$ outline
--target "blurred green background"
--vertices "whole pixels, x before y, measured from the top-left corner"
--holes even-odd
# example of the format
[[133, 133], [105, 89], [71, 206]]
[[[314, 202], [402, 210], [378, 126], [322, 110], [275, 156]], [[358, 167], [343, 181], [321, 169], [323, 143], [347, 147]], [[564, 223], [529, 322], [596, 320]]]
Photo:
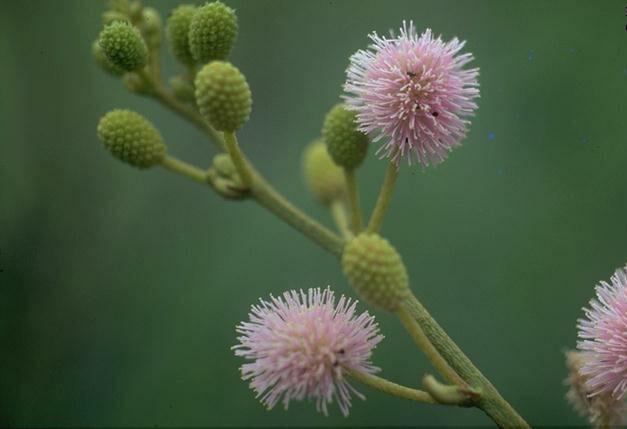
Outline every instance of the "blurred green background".
[[[225, 202], [206, 189], [160, 169], [140, 172], [112, 159], [97, 141], [95, 127], [100, 116], [114, 107], [135, 108], [157, 124], [174, 155], [203, 167], [210, 163], [214, 148], [193, 128], [150, 100], [129, 95], [118, 81], [102, 73], [91, 60], [90, 45], [99, 32], [104, 2], [76, 0], [25, 0], [0, 3], [0, 270], [0, 426], [150, 426], [487, 425], [491, 422], [476, 410], [424, 406], [393, 398], [364, 387], [368, 402], [356, 401], [348, 420], [335, 407], [330, 418], [320, 417], [308, 403], [266, 411], [238, 375], [241, 360], [233, 357], [234, 328], [258, 297], [292, 288], [332, 285], [337, 292], [351, 294], [335, 259], [251, 202]], [[300, 170], [301, 148], [319, 134], [323, 115], [338, 99], [350, 53], [366, 46], [369, 31], [384, 33], [410, 19], [448, 37], [465, 38], [481, 69], [479, 110], [464, 145], [435, 170], [404, 166], [383, 232], [403, 254], [416, 293], [450, 334], [519, 411], [534, 425], [583, 425], [565, 402], [563, 351], [576, 343], [575, 323], [597, 283], [627, 261], [627, 158], [626, 133], [627, 59], [624, 2], [616, 1], [471, 1], [459, 2], [377, 1], [228, 1], [239, 16], [240, 35], [231, 59], [247, 76], [254, 95], [253, 117], [240, 134], [241, 145], [266, 176], [294, 202], [330, 226], [329, 215], [305, 193]], [[429, 366], [393, 317], [377, 312], [385, 338], [373, 357], [388, 378], [416, 386]], [[386, 164], [376, 159], [373, 149], [360, 175], [363, 206], [372, 207]], [[145, 1], [167, 15], [177, 1]], [[169, 76], [181, 70], [167, 54], [163, 64]]]

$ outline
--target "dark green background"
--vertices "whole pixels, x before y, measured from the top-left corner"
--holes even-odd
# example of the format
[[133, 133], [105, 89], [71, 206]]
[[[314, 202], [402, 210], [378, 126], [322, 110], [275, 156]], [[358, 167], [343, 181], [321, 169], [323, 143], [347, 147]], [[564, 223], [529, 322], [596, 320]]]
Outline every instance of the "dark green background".
[[[337, 292], [350, 294], [336, 260], [251, 202], [224, 202], [206, 189], [159, 169], [142, 173], [112, 159], [101, 147], [94, 130], [100, 116], [116, 106], [137, 109], [161, 129], [173, 154], [201, 166], [208, 166], [214, 150], [195, 129], [150, 101], [127, 94], [119, 82], [103, 74], [91, 61], [90, 46], [100, 29], [101, 1], [2, 1], [0, 5], [0, 329], [0, 425], [88, 425], [202, 425], [435, 425], [490, 424], [480, 411], [419, 405], [362, 388], [368, 402], [356, 401], [348, 420], [335, 408], [328, 419], [317, 414], [311, 404], [295, 404], [288, 410], [265, 411], [237, 373], [241, 360], [233, 357], [234, 328], [258, 297], [290, 289], [331, 284]], [[627, 159], [626, 132], [627, 60], [624, 1], [456, 2], [227, 1], [238, 11], [241, 32], [231, 60], [246, 74], [254, 95], [253, 114], [239, 136], [244, 150], [287, 197], [329, 225], [328, 214], [305, 193], [299, 166], [303, 146], [318, 135], [323, 115], [338, 99], [350, 53], [366, 46], [369, 31], [383, 33], [409, 19], [442, 35], [463, 37], [481, 69], [481, 105], [464, 145], [439, 167], [425, 171], [404, 166], [383, 232], [405, 257], [414, 290], [456, 341], [531, 424], [582, 424], [565, 402], [563, 351], [575, 344], [577, 320], [595, 285], [627, 261]], [[392, 316], [377, 313], [386, 339], [373, 355], [386, 377], [415, 386], [429, 366]], [[372, 207], [385, 167], [372, 153], [359, 174], [364, 207]], [[176, 1], [148, 1], [166, 15]], [[164, 64], [169, 75], [180, 70], [168, 56]]]

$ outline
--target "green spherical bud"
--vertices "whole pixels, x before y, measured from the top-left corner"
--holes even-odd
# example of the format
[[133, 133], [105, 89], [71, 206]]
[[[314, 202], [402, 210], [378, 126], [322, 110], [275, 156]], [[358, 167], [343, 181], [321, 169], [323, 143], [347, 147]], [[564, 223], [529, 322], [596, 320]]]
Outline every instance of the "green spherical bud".
[[306, 183], [309, 190], [319, 202], [325, 205], [329, 205], [334, 201], [344, 199], [346, 195], [346, 183], [343, 171], [333, 161], [329, 155], [325, 144], [321, 140], [317, 140], [307, 146], [304, 152], [303, 159], [303, 171]]
[[230, 63], [219, 61], [214, 61], [204, 66], [197, 75], [195, 81], [196, 93], [196, 99], [200, 112], [207, 122], [218, 131], [233, 132], [240, 128], [248, 119], [251, 111], [252, 99], [251, 93], [245, 77], [239, 70]]
[[167, 152], [162, 137], [156, 128], [142, 116], [132, 111], [116, 109], [106, 114], [100, 121], [97, 128], [98, 135], [105, 148], [114, 156], [122, 161], [139, 168], [147, 168], [160, 163]]
[[196, 9], [194, 5], [182, 5], [173, 10], [167, 21], [167, 35], [173, 55], [177, 60], [186, 65], [193, 65], [195, 61], [190, 51], [188, 37], [191, 21]]
[[148, 46], [153, 47], [151, 48], [156, 49], [160, 46], [162, 27], [162, 20], [158, 11], [151, 7], [147, 7], [142, 10], [141, 27], [142, 33]]
[[92, 45], [92, 54], [96, 63], [105, 72], [114, 76], [121, 76], [124, 72], [124, 71], [112, 64], [104, 54], [97, 40]]
[[223, 60], [227, 58], [236, 39], [238, 31], [238, 25], [235, 11], [217, 0], [216, 2], [208, 3], [198, 8], [194, 14], [190, 25], [188, 37], [190, 49], [194, 59], [199, 63], [205, 63], [215, 60]]
[[363, 233], [350, 240], [344, 250], [342, 257], [342, 265], [343, 271], [350, 284], [364, 300], [375, 306], [392, 311], [396, 310], [403, 301], [410, 294], [406, 269], [398, 252], [388, 241], [376, 234]]
[[117, 67], [127, 72], [134, 71], [142, 67], [147, 63], [148, 53], [147, 47], [139, 31], [130, 24], [126, 22], [116, 21], [104, 28], [100, 35], [99, 44], [108, 60]]
[[363, 161], [366, 155], [369, 143], [367, 136], [361, 132], [357, 130], [355, 122], [355, 113], [350, 111], [342, 104], [338, 104], [332, 108], [326, 116], [323, 127], [322, 132], [323, 137], [327, 145], [329, 153], [336, 164], [347, 169], [352, 170], [358, 167]]

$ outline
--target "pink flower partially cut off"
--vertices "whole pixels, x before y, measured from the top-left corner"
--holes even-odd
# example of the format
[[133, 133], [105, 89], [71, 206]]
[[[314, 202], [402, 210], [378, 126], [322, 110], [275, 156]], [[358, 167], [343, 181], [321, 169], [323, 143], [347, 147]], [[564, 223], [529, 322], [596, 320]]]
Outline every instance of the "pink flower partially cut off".
[[453, 147], [460, 145], [467, 132], [470, 117], [478, 107], [474, 99], [479, 97], [478, 68], [463, 69], [473, 58], [471, 53], [459, 54], [465, 43], [455, 38], [448, 42], [434, 38], [429, 28], [419, 37], [412, 22], [404, 22], [399, 35], [388, 38], [378, 36], [376, 32], [369, 36], [372, 42], [368, 49], [358, 51], [351, 57], [344, 89], [347, 94], [344, 98], [348, 108], [356, 112], [358, 128], [376, 141], [387, 139], [377, 153], [392, 160], [397, 166], [402, 158], [406, 158], [411, 165], [412, 157], [425, 166], [437, 164], [444, 160]]
[[336, 302], [333, 292], [329, 289], [316, 288], [305, 291], [290, 291], [277, 298], [271, 296], [270, 301], [260, 300], [260, 304], [252, 306], [249, 321], [240, 323], [237, 328], [239, 344], [233, 347], [235, 354], [252, 361], [241, 366], [243, 380], [251, 380], [250, 386], [270, 410], [281, 400], [286, 409], [291, 400], [315, 399], [317, 411], [328, 416], [328, 405], [336, 400], [342, 413], [348, 416], [352, 393], [363, 399], [365, 398], [349, 384], [345, 377], [345, 369], [369, 373], [380, 371], [370, 361], [372, 350], [383, 338], [373, 317], [366, 312], [355, 315], [357, 302], [343, 296]]
[[584, 309], [586, 318], [578, 320], [579, 337], [578, 348], [585, 353], [584, 363], [581, 369], [581, 373], [587, 376], [586, 384], [592, 396], [605, 393], [611, 394], [615, 399], [623, 399], [627, 390], [627, 267], [617, 270], [611, 278], [611, 284], [603, 281], [595, 287], [597, 298], [591, 300], [588, 308]]

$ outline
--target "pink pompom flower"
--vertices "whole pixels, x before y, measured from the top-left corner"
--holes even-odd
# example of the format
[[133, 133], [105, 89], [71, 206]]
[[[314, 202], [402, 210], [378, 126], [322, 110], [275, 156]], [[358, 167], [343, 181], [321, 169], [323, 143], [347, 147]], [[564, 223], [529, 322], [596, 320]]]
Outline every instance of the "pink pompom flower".
[[458, 54], [466, 43], [455, 38], [445, 43], [440, 37], [434, 38], [429, 28], [419, 37], [412, 22], [404, 23], [397, 38], [392, 32], [390, 38], [381, 37], [375, 32], [369, 35], [372, 43], [367, 50], [360, 50], [351, 57], [344, 89], [347, 94], [344, 98], [349, 109], [356, 112], [358, 128], [376, 141], [387, 139], [377, 153], [392, 160], [397, 166], [404, 156], [411, 165], [413, 157], [424, 166], [433, 165], [443, 161], [451, 150], [465, 137], [469, 123], [468, 117], [478, 108], [474, 99], [479, 97], [478, 68], [464, 69], [465, 65], [474, 59], [471, 53]]
[[627, 267], [617, 270], [611, 278], [611, 284], [603, 281], [595, 287], [597, 298], [590, 301], [589, 308], [584, 308], [586, 318], [578, 320], [579, 337], [578, 348], [585, 352], [585, 358], [580, 372], [587, 377], [586, 383], [591, 396], [608, 393], [617, 399], [623, 399], [627, 390]]
[[372, 350], [383, 338], [373, 317], [366, 312], [357, 316], [355, 312], [357, 302], [343, 296], [336, 303], [333, 291], [317, 288], [306, 291], [290, 291], [277, 298], [271, 296], [270, 301], [260, 300], [260, 304], [252, 306], [248, 322], [242, 322], [236, 328], [239, 344], [233, 347], [235, 354], [252, 361], [241, 366], [242, 379], [251, 380], [250, 386], [268, 409], [272, 408], [281, 400], [287, 410], [290, 400], [314, 399], [319, 412], [328, 415], [328, 406], [335, 398], [344, 416], [348, 415], [352, 393], [364, 400], [364, 397], [346, 381], [346, 369], [369, 373], [380, 371], [370, 361]]

